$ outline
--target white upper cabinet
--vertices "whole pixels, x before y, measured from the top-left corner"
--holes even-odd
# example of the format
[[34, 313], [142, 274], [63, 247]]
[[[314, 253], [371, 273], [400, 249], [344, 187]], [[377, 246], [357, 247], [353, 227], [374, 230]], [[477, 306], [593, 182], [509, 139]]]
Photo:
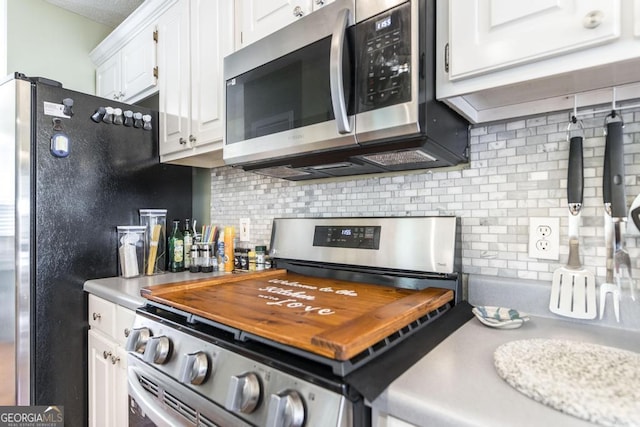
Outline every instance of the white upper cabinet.
[[612, 103], [612, 87], [616, 87], [616, 100], [640, 97], [640, 60], [640, 0], [476, 0], [464, 1], [436, 0], [436, 96], [474, 123], [484, 122], [571, 108], [601, 103]]
[[180, 0], [159, 19], [158, 54], [159, 72], [160, 154], [162, 162], [209, 168], [223, 165], [222, 156], [222, 145], [224, 130], [223, 97], [223, 58], [233, 51], [233, 3], [228, 1], [192, 0]]
[[329, 3], [334, 0], [236, 0], [236, 21], [238, 28], [238, 48], [245, 46], [278, 30], [300, 18], [307, 15]]
[[152, 24], [142, 31], [122, 48], [121, 53], [122, 85], [123, 99], [128, 100], [132, 99], [136, 95], [142, 93], [148, 89], [156, 86], [157, 82], [156, 43], [156, 25]]
[[105, 98], [118, 100], [122, 89], [121, 56], [118, 52], [116, 54], [109, 58], [103, 63], [98, 66], [96, 70], [96, 95]]
[[222, 141], [224, 129], [223, 87], [223, 57], [233, 52], [233, 11], [232, 7], [207, 0], [192, 0], [191, 40], [191, 125], [193, 133], [203, 142]]
[[284, 27], [295, 20], [312, 12], [312, 0], [239, 0], [240, 6], [239, 15], [241, 22], [241, 45], [245, 46], [256, 41], [277, 30]]
[[450, 21], [450, 79], [467, 77], [574, 51], [615, 40], [620, 36], [621, 28], [620, 1], [602, 0], [475, 0], [471, 1], [453, 1], [449, 3]]
[[156, 45], [154, 36], [155, 32], [155, 25], [151, 25], [139, 33], [122, 47], [123, 48], [96, 68], [96, 95], [106, 98], [126, 102], [135, 102], [155, 92], [156, 88]]
[[89, 54], [96, 67], [96, 95], [106, 98], [129, 103], [135, 103], [157, 92], [157, 72], [156, 23], [159, 15], [172, 3], [177, 0], [146, 1], [137, 9]]
[[184, 0], [178, 2], [161, 17], [158, 24], [159, 43], [158, 50], [159, 73], [160, 77], [159, 94], [160, 156], [180, 151], [187, 148], [190, 116], [189, 115], [190, 89], [189, 74], [190, 70], [189, 43], [189, 2]]

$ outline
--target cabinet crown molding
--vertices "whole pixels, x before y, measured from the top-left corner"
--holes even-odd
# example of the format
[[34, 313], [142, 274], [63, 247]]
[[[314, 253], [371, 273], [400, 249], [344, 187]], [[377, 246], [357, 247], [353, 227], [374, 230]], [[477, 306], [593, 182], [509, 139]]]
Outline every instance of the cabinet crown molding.
[[122, 46], [136, 36], [140, 31], [156, 22], [161, 15], [169, 8], [180, 0], [146, 0], [102, 41], [91, 51], [89, 55], [94, 65], [98, 66], [115, 54], [122, 48]]

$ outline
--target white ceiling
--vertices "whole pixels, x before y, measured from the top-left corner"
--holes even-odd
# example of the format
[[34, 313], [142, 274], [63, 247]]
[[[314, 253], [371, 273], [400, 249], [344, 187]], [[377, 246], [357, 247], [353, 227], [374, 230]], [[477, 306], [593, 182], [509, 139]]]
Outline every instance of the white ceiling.
[[94, 21], [113, 28], [117, 26], [139, 6], [143, 3], [144, 0], [111, 0], [107, 1], [93, 0], [45, 0], [49, 3], [80, 15]]

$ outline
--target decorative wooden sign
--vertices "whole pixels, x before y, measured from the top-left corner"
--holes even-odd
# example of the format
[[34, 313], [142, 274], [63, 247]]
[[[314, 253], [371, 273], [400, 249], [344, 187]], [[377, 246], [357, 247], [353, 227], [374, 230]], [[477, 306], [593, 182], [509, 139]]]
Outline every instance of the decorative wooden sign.
[[414, 321], [452, 300], [454, 296], [452, 290], [429, 288], [419, 291], [299, 275], [282, 270], [269, 270], [262, 272], [228, 275], [214, 278], [146, 287], [140, 293], [146, 298], [266, 338], [336, 360], [347, 360]]

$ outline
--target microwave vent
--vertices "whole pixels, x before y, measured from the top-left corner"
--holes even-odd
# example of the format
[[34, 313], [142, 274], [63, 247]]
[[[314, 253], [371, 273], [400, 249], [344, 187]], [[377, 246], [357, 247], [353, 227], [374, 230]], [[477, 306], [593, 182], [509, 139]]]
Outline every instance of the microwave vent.
[[310, 169], [315, 169], [313, 170], [321, 171], [333, 169], [349, 168], [354, 166], [354, 164], [350, 162], [341, 162], [337, 163], [334, 163], [322, 165], [315, 166], [311, 166]]
[[389, 152], [362, 156], [362, 158], [370, 162], [383, 166], [393, 166], [429, 162], [433, 162], [437, 160], [436, 158], [420, 150], [407, 150], [405, 151]]
[[278, 166], [272, 167], [252, 170], [251, 172], [262, 175], [275, 178], [288, 179], [311, 175], [311, 173], [296, 169], [289, 166]]

